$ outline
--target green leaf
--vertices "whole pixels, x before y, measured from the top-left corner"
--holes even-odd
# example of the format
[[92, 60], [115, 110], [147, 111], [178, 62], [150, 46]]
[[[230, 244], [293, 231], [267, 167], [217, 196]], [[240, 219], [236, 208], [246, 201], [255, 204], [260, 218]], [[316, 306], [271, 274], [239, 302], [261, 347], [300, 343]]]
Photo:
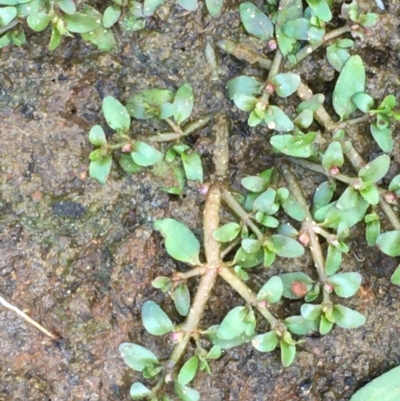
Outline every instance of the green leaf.
[[77, 33], [87, 33], [101, 27], [101, 22], [83, 13], [76, 13], [72, 15], [65, 15], [63, 19], [67, 22], [67, 27], [70, 32]]
[[183, 8], [188, 11], [196, 11], [198, 7], [198, 1], [196, 0], [177, 0], [178, 4]]
[[239, 109], [244, 111], [249, 112], [253, 111], [255, 107], [258, 102], [257, 98], [240, 93], [236, 93], [233, 98], [233, 100], [235, 104]]
[[152, 367], [159, 365], [159, 362], [156, 356], [151, 351], [144, 347], [140, 345], [132, 343], [123, 343], [119, 345], [119, 351], [126, 365], [132, 369], [136, 371], [142, 372], [145, 368]]
[[268, 188], [268, 189], [258, 196], [254, 201], [253, 206], [253, 210], [257, 212], [262, 212], [268, 214], [273, 214], [277, 211], [279, 207], [277, 205], [275, 201], [276, 195], [276, 191], [272, 188]]
[[185, 84], [180, 87], [176, 93], [173, 104], [175, 108], [174, 118], [178, 125], [179, 125], [188, 118], [189, 118], [192, 112], [194, 105], [194, 97], [192, 88], [189, 84]]
[[344, 162], [344, 158], [342, 148], [340, 143], [336, 141], [334, 141], [330, 143], [323, 156], [322, 163], [323, 167], [328, 170], [329, 170], [333, 167], [338, 167], [342, 166]]
[[254, 348], [261, 352], [271, 352], [277, 347], [278, 341], [275, 331], [270, 331], [270, 332], [263, 334], [257, 335], [252, 339], [251, 343]]
[[155, 302], [151, 301], [146, 301], [142, 307], [141, 314], [143, 325], [148, 333], [156, 336], [160, 336], [173, 331], [174, 330], [174, 326], [172, 322], [168, 316]]
[[311, 110], [304, 110], [293, 120], [294, 124], [300, 128], [308, 128], [312, 123], [314, 118], [313, 113]]
[[361, 92], [354, 95], [353, 94], [352, 100], [359, 110], [360, 110], [365, 113], [367, 113], [372, 109], [374, 105], [374, 101], [372, 97], [365, 93]]
[[352, 296], [356, 293], [359, 288], [361, 284], [362, 278], [360, 274], [355, 272], [347, 272], [345, 273], [341, 273], [335, 274], [329, 277], [329, 281], [333, 286], [334, 290], [337, 295], [341, 297], [348, 298]]
[[394, 143], [392, 135], [392, 130], [388, 127], [382, 128], [378, 128], [377, 124], [374, 122], [370, 124], [370, 131], [375, 141], [383, 152], [389, 153], [393, 151]]
[[266, 282], [260, 290], [257, 295], [257, 300], [267, 300], [271, 304], [278, 302], [281, 298], [283, 293], [283, 286], [282, 279], [278, 276], [273, 276]]
[[190, 293], [186, 284], [182, 284], [178, 285], [173, 293], [173, 298], [175, 306], [178, 312], [181, 316], [187, 316], [188, 313], [190, 309]]
[[291, 258], [296, 258], [304, 254], [304, 247], [300, 243], [293, 239], [289, 237], [282, 235], [276, 234], [278, 235], [272, 235], [272, 241], [277, 254], [282, 257]]
[[217, 333], [218, 338], [225, 340], [231, 340], [239, 336], [244, 333], [248, 334], [247, 331], [249, 324], [246, 320], [249, 311], [247, 307], [243, 306], [239, 306], [230, 310], [223, 320], [218, 328]]
[[334, 274], [340, 267], [342, 260], [342, 254], [341, 250], [330, 244], [329, 243], [325, 267], [326, 273], [328, 276]]
[[[184, 386], [181, 384], [176, 380], [174, 383], [174, 388], [177, 395], [182, 401], [199, 401], [200, 399], [200, 395], [197, 390], [191, 388], [187, 386]], [[184, 2], [188, 2], [185, 0], [179, 0], [179, 3]]]
[[52, 19], [52, 16], [45, 13], [39, 12], [34, 14], [30, 14], [27, 18], [27, 22], [30, 28], [36, 32], [40, 32], [44, 30], [48, 25]]
[[290, 119], [280, 108], [276, 106], [270, 105], [267, 109], [265, 117], [265, 122], [269, 129], [284, 132], [292, 131], [294, 128], [294, 124]]
[[50, 51], [52, 51], [56, 49], [59, 45], [61, 42], [62, 36], [56, 26], [53, 26], [52, 29], [51, 38], [48, 47]]
[[233, 99], [235, 95], [239, 93], [244, 95], [251, 96], [260, 93], [262, 85], [256, 78], [247, 76], [239, 76], [228, 81], [227, 85], [228, 95], [230, 99]]
[[336, 42], [336, 44], [327, 47], [327, 51], [326, 53], [328, 61], [335, 70], [339, 72], [342, 70], [347, 61], [350, 57], [350, 53], [346, 49], [339, 47]]
[[162, 159], [162, 153], [153, 147], [141, 141], [136, 141], [134, 144], [134, 150], [131, 154], [132, 159], [137, 165], [142, 166], [150, 166], [156, 163]]
[[333, 327], [334, 324], [325, 317], [325, 315], [321, 315], [321, 317], [319, 327], [319, 331], [321, 335], [325, 335], [331, 331]]
[[0, 26], [5, 26], [9, 24], [17, 15], [17, 8], [15, 7], [10, 6], [8, 7], [1, 7], [0, 10]]
[[130, 392], [130, 397], [133, 399], [141, 399], [149, 397], [154, 397], [154, 393], [141, 383], [140, 382], [136, 382], [131, 385]]
[[333, 94], [333, 106], [337, 114], [340, 116], [340, 120], [347, 118], [356, 108], [355, 104], [351, 101], [352, 96], [359, 92], [364, 92], [365, 88], [365, 69], [361, 57], [357, 55], [350, 57], [346, 62], [337, 80]]
[[106, 145], [107, 143], [106, 137], [103, 129], [100, 125], [96, 125], [91, 128], [91, 129], [89, 133], [89, 140], [93, 145], [98, 146]]
[[391, 231], [383, 233], [379, 235], [376, 242], [379, 249], [384, 253], [390, 256], [395, 257], [400, 255], [400, 230], [394, 230], [396, 231]]
[[76, 10], [76, 6], [73, 0], [58, 0], [57, 3], [62, 11], [67, 14], [71, 15], [75, 14]]
[[215, 360], [220, 358], [221, 356], [221, 348], [218, 346], [213, 346], [208, 353], [205, 358], [208, 360], [212, 359]]
[[311, 132], [307, 134], [289, 135], [290, 134], [276, 135], [272, 136], [270, 140], [271, 145], [280, 152], [290, 156], [305, 158], [310, 157], [314, 152], [314, 143], [317, 133], [315, 132]]
[[182, 153], [181, 157], [185, 171], [186, 177], [188, 180], [197, 181], [201, 183], [203, 182], [203, 170], [202, 166], [201, 159], [198, 153], [194, 152], [192, 153]]
[[169, 103], [173, 101], [174, 97], [174, 92], [166, 89], [149, 89], [139, 92], [138, 94], [131, 97], [128, 100], [126, 108], [131, 116], [138, 119], [148, 119], [156, 117], [158, 118], [161, 112], [161, 106], [165, 103]]
[[293, 291], [299, 284], [304, 290], [304, 293], [310, 291], [314, 282], [309, 276], [304, 273], [300, 272], [295, 272], [291, 273], [287, 273], [281, 274], [278, 276], [281, 278], [283, 286], [283, 297], [291, 299], [298, 299], [302, 297], [295, 294]]
[[[287, 214], [292, 218], [297, 221], [302, 221], [306, 218], [305, 213], [301, 206], [294, 197], [290, 194], [287, 198], [283, 200], [281, 198], [280, 200], [282, 207]], [[278, 197], [279, 195], [279, 189], [278, 191]]]
[[337, 209], [343, 210], [347, 210], [352, 209], [356, 207], [359, 200], [359, 196], [358, 192], [353, 188], [355, 187], [350, 186], [345, 189], [345, 190], [339, 198], [336, 204]]
[[308, 320], [313, 321], [317, 320], [320, 316], [322, 312], [322, 305], [304, 304], [302, 305], [301, 306], [301, 314], [304, 319]]
[[380, 197], [379, 191], [375, 184], [371, 184], [366, 186], [364, 186], [361, 190], [360, 188], [360, 193], [365, 200], [370, 204], [372, 205], [376, 205], [379, 203]]
[[370, 27], [374, 26], [377, 22], [379, 18], [379, 15], [375, 13], [366, 13], [368, 14], [364, 14], [359, 17], [358, 22], [363, 26], [367, 28]]
[[329, 181], [325, 181], [319, 185], [315, 191], [313, 198], [312, 213], [314, 214], [315, 212], [323, 207], [328, 205], [331, 200], [333, 195], [336, 188], [335, 184], [331, 184]]
[[308, 40], [308, 36], [309, 30], [311, 26], [310, 20], [305, 18], [297, 18], [292, 20], [291, 20], [284, 24], [282, 28], [283, 33], [287, 36], [299, 40]]
[[290, 331], [295, 334], [300, 335], [307, 335], [312, 333], [312, 332], [317, 330], [317, 325], [315, 321], [307, 320], [302, 316], [292, 316], [290, 317], [289, 317], [284, 320], [285, 324]]
[[296, 39], [288, 37], [283, 31], [283, 27], [288, 21], [303, 17], [303, 6], [301, 0], [281, 0], [279, 3], [279, 8], [275, 28], [276, 36], [278, 43], [279, 48], [283, 55], [286, 56], [292, 52], [294, 47], [296, 43]]
[[90, 177], [95, 179], [102, 184], [105, 184], [110, 173], [112, 164], [112, 160], [111, 156], [109, 156], [99, 160], [94, 160], [90, 162], [89, 169], [89, 175]]
[[263, 40], [269, 40], [273, 35], [274, 28], [271, 21], [258, 7], [253, 4], [249, 2], [244, 2], [239, 6], [241, 20], [247, 32]]
[[129, 131], [131, 119], [126, 109], [118, 100], [111, 96], [106, 96], [103, 100], [102, 108], [104, 116], [106, 120], [108, 125], [113, 129], [117, 131], [121, 131], [125, 132]]
[[387, 173], [389, 169], [390, 165], [390, 157], [387, 155], [381, 155], [363, 167], [359, 172], [358, 176], [365, 181], [370, 181], [375, 183], [381, 180]]
[[248, 190], [248, 191], [255, 192], [260, 192], [264, 191], [267, 187], [268, 186], [268, 182], [265, 178], [258, 176], [247, 176], [249, 177], [244, 177], [241, 181], [242, 186]]
[[365, 323], [365, 317], [360, 313], [349, 308], [339, 305], [334, 305], [333, 310], [333, 316], [337, 325], [340, 327], [347, 329], [352, 329], [357, 328], [361, 326]]
[[143, 10], [144, 16], [152, 16], [155, 12], [157, 8], [165, 3], [165, 0], [145, 0], [143, 4]]
[[392, 276], [391, 277], [391, 283], [395, 285], [400, 285], [400, 264], [396, 269]]
[[400, 174], [398, 174], [392, 179], [389, 185], [389, 191], [393, 192], [397, 197], [400, 193]]
[[152, 283], [151, 283], [154, 288], [160, 289], [164, 292], [165, 289], [168, 288], [168, 290], [170, 289], [172, 285], [172, 281], [171, 278], [163, 276], [158, 276], [157, 278], [152, 281]]
[[220, 242], [229, 242], [233, 240], [239, 235], [241, 228], [239, 224], [232, 222], [224, 225], [218, 228], [213, 234], [214, 239], [215, 239]]
[[310, 7], [314, 13], [316, 17], [325, 22], [329, 22], [332, 18], [332, 14], [329, 6], [326, 0], [307, 0], [307, 2]]
[[207, 9], [210, 14], [213, 18], [218, 18], [221, 14], [223, 6], [224, 0], [206, 0], [206, 3]]
[[109, 28], [113, 26], [119, 19], [121, 15], [121, 9], [119, 6], [115, 5], [110, 5], [112, 6], [108, 6], [104, 12], [102, 21], [105, 28]]
[[376, 244], [377, 239], [381, 231], [381, 226], [379, 218], [379, 217], [375, 212], [365, 216], [366, 230], [366, 239], [369, 246], [375, 246]]
[[299, 74], [289, 73], [281, 73], [276, 75], [272, 78], [270, 82], [274, 85], [277, 95], [283, 98], [287, 97], [294, 93], [298, 88], [300, 84], [301, 80]]
[[211, 342], [216, 346], [218, 346], [222, 349], [229, 349], [249, 342], [253, 337], [253, 335], [248, 335], [244, 333], [232, 339], [228, 340], [223, 340], [219, 338], [217, 334], [219, 327], [220, 326], [213, 326], [209, 328], [208, 327], [207, 332], [203, 333], [210, 337]]
[[199, 257], [200, 245], [197, 239], [187, 226], [176, 220], [168, 218], [164, 219], [158, 220], [154, 223], [154, 228], [162, 233], [165, 239], [165, 244], [168, 254], [175, 259], [193, 265], [200, 265]]
[[293, 363], [296, 353], [296, 347], [295, 345], [286, 343], [284, 340], [280, 340], [281, 356], [281, 360], [283, 367], [288, 367]]
[[397, 401], [399, 398], [399, 388], [400, 366], [399, 366], [392, 369], [378, 377], [373, 380], [356, 392], [350, 399], [350, 401]]
[[239, 265], [244, 268], [249, 268], [254, 267], [261, 264], [263, 261], [264, 253], [263, 255], [263, 250], [261, 249], [256, 253], [249, 253], [245, 251], [241, 246], [236, 253], [234, 259], [233, 263], [237, 265]]
[[296, 111], [298, 113], [300, 113], [306, 110], [309, 110], [313, 112], [313, 113], [321, 107], [326, 97], [322, 94], [317, 94], [312, 96], [308, 99], [302, 102], [297, 106]]
[[188, 359], [182, 367], [179, 372], [178, 379], [179, 383], [184, 386], [191, 382], [195, 376], [197, 372], [199, 364], [199, 360], [198, 356], [195, 355]]
[[133, 174], [139, 172], [142, 168], [133, 161], [131, 155], [129, 154], [122, 154], [120, 158], [119, 163], [121, 167], [125, 172], [129, 174]]

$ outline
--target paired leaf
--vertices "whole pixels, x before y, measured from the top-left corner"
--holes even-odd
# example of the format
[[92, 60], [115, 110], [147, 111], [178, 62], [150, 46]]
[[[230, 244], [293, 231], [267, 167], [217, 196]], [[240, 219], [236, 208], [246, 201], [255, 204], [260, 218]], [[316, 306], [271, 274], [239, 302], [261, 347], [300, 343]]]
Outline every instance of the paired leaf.
[[357, 328], [361, 326], [365, 323], [365, 316], [360, 313], [349, 308], [339, 305], [334, 305], [333, 310], [333, 316], [335, 321], [338, 326], [346, 329], [350, 329]]
[[188, 263], [192, 265], [196, 265], [200, 264], [199, 258], [200, 244], [197, 239], [187, 226], [176, 220], [168, 218], [159, 220], [154, 223], [154, 228], [162, 233], [165, 239], [165, 244], [168, 254], [177, 260]]
[[214, 239], [215, 239], [220, 242], [229, 242], [235, 239], [239, 234], [241, 230], [241, 226], [236, 223], [232, 222], [224, 225], [218, 228], [213, 234]]
[[266, 282], [260, 290], [257, 295], [257, 300], [267, 300], [270, 304], [278, 302], [281, 298], [283, 293], [283, 286], [282, 279], [278, 276], [273, 276]]
[[357, 55], [349, 57], [342, 69], [334, 89], [333, 96], [333, 106], [336, 112], [340, 117], [341, 121], [350, 116], [351, 113], [355, 111], [356, 107], [354, 103], [351, 100], [354, 95], [365, 90], [365, 69], [361, 57]]
[[376, 243], [379, 249], [384, 253], [390, 256], [395, 257], [400, 255], [400, 230], [394, 230], [396, 231], [391, 231], [380, 234], [377, 239]]
[[333, 286], [334, 290], [336, 294], [342, 297], [347, 298], [352, 296], [356, 293], [359, 288], [361, 284], [362, 278], [360, 274], [355, 272], [347, 272], [345, 273], [341, 273], [335, 274], [329, 277], [329, 281]]
[[154, 396], [154, 393], [140, 382], [136, 382], [131, 385], [130, 390], [130, 395], [132, 399], [141, 399]]
[[223, 6], [224, 0], [206, 0], [206, 6], [208, 11], [213, 18], [218, 18], [221, 14]]
[[179, 383], [184, 386], [191, 382], [195, 376], [197, 372], [199, 365], [199, 360], [198, 356], [195, 355], [185, 362], [185, 363], [182, 367], [179, 372], [178, 379]]
[[175, 109], [174, 118], [178, 125], [179, 125], [188, 118], [189, 118], [192, 112], [194, 105], [194, 100], [193, 89], [189, 84], [185, 84], [180, 87], [176, 93], [173, 104]]
[[132, 369], [136, 371], [142, 372], [146, 368], [153, 367], [159, 365], [159, 362], [156, 356], [151, 351], [144, 347], [140, 345], [132, 343], [122, 343], [119, 347], [119, 351], [126, 365]]
[[102, 109], [106, 120], [108, 125], [113, 129], [117, 131], [121, 131], [125, 132], [129, 131], [131, 119], [126, 109], [118, 100], [111, 96], [108, 96], [103, 99]]
[[91, 128], [91, 129], [89, 133], [89, 140], [93, 145], [98, 146], [106, 145], [107, 143], [106, 137], [103, 129], [100, 125], [96, 125]]
[[90, 177], [95, 179], [102, 184], [105, 184], [110, 173], [112, 164], [112, 160], [111, 156], [108, 156], [103, 158], [99, 160], [92, 160], [89, 165], [89, 173]]
[[363, 179], [364, 182], [369, 181], [375, 183], [381, 180], [387, 173], [389, 169], [390, 165], [390, 157], [387, 155], [381, 155], [363, 167], [359, 172], [358, 176]]
[[162, 153], [153, 147], [144, 142], [140, 141], [136, 141], [134, 145], [134, 151], [130, 153], [133, 160], [137, 165], [142, 166], [150, 166], [156, 163], [162, 159]]
[[314, 143], [317, 133], [315, 132], [311, 132], [307, 134], [289, 135], [288, 134], [282, 135], [275, 135], [271, 137], [270, 142], [272, 146], [280, 152], [290, 156], [305, 158], [310, 157], [314, 152]]
[[174, 327], [173, 323], [168, 316], [155, 302], [151, 301], [147, 301], [142, 305], [141, 315], [143, 324], [146, 330], [151, 334], [156, 336], [160, 336], [173, 331]]
[[289, 96], [295, 92], [298, 88], [300, 84], [301, 80], [299, 74], [289, 73], [281, 73], [276, 75], [271, 79], [270, 83], [274, 85], [276, 93], [281, 97], [285, 98]]
[[241, 20], [247, 32], [263, 40], [269, 40], [273, 35], [274, 28], [271, 21], [258, 7], [253, 4], [249, 2], [244, 2], [239, 6]]
[[175, 306], [178, 312], [181, 316], [187, 316], [188, 313], [190, 309], [190, 293], [186, 284], [182, 284], [178, 285], [173, 293], [173, 298]]
[[278, 340], [275, 331], [270, 331], [270, 332], [263, 334], [257, 335], [252, 339], [251, 343], [254, 348], [261, 352], [270, 352], [274, 350], [277, 346], [278, 344]]

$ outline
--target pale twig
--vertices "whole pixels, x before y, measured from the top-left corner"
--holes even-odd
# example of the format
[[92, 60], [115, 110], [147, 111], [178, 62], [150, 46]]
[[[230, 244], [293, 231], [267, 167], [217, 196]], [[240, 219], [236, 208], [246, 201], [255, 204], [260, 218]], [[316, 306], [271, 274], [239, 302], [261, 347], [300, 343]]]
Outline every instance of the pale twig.
[[15, 306], [11, 304], [2, 297], [0, 295], [0, 304], [13, 311], [18, 315], [21, 317], [30, 324], [38, 329], [46, 335], [51, 338], [57, 341], [58, 337], [50, 332], [38, 323], [31, 318], [25, 313]]

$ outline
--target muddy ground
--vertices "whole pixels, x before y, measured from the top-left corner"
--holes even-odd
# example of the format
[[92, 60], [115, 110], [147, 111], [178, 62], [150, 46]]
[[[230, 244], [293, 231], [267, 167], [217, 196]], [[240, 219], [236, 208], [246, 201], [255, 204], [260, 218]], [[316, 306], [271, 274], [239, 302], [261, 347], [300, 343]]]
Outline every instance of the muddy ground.
[[[196, 101], [193, 117], [225, 111], [231, 119], [231, 185], [238, 187], [241, 178], [271, 166], [274, 161], [264, 128], [248, 129], [244, 115], [227, 100], [224, 85], [229, 78], [242, 74], [251, 74], [266, 78], [266, 72], [222, 53], [218, 56], [221, 68], [220, 81], [211, 81], [212, 72], [203, 54], [206, 39], [216, 42], [220, 38], [239, 39], [242, 34], [237, 9], [240, 2], [232, 1], [218, 20], [211, 20], [203, 7], [195, 13], [187, 13], [170, 2], [150, 19], [145, 30], [120, 38], [120, 49], [114, 53], [101, 53], [78, 38], [65, 40], [55, 52], [47, 51], [48, 33], [29, 34], [27, 46], [4, 49], [0, 54], [0, 176], [1, 180], [0, 217], [0, 294], [59, 336], [59, 341], [52, 341], [8, 310], [0, 306], [0, 401], [98, 401], [128, 400], [129, 385], [140, 377], [125, 366], [118, 353], [118, 345], [128, 340], [149, 346], [160, 358], [167, 357], [171, 347], [167, 339], [149, 337], [140, 324], [140, 308], [144, 300], [151, 298], [172, 311], [170, 300], [149, 285], [153, 278], [183, 267], [167, 257], [160, 236], [151, 229], [153, 220], [167, 216], [182, 220], [201, 236], [203, 198], [194, 185], [189, 185], [181, 198], [160, 191], [160, 182], [148, 171], [130, 177], [116, 169], [104, 187], [88, 177], [88, 154], [92, 151], [86, 135], [93, 124], [102, 123], [101, 100], [105, 95], [112, 95], [123, 101], [136, 91], [149, 87], [177, 88], [186, 81], [193, 85]], [[366, 247], [362, 226], [352, 231], [351, 251], [345, 258], [344, 271], [360, 271], [364, 283], [357, 296], [342, 302], [366, 314], [367, 323], [358, 330], [335, 329], [327, 336], [307, 336], [293, 365], [286, 370], [281, 367], [279, 353], [261, 354], [248, 345], [225, 352], [221, 359], [212, 364], [213, 375], [198, 374], [192, 386], [200, 390], [202, 401], [345, 401], [358, 388], [381, 373], [400, 363], [400, 289], [388, 283], [396, 261]], [[382, 0], [386, 7], [379, 22], [363, 42], [357, 42], [353, 52], [362, 56], [366, 65], [369, 94], [378, 99], [391, 92], [398, 96], [400, 65], [400, 6], [396, 0]], [[336, 75], [320, 50], [297, 69], [315, 91], [330, 93]], [[218, 284], [203, 321], [204, 326], [218, 323], [230, 308], [243, 302], [222, 283]], [[301, 270], [314, 274], [309, 257], [299, 260], [278, 260], [270, 270], [259, 270], [261, 278], [289, 270]], [[211, 123], [188, 142], [203, 151], [207, 176], [211, 171], [212, 127]], [[356, 144], [366, 159], [378, 149], [370, 146], [366, 127], [359, 127], [361, 138]], [[304, 187], [311, 188], [322, 181], [322, 177], [299, 171]], [[135, 122], [134, 133], [154, 132], [158, 125], [153, 122]], [[378, 11], [373, 0], [359, 0], [364, 10]], [[291, 302], [281, 312], [285, 315], [298, 311], [299, 304]], [[398, 144], [392, 156], [398, 173], [400, 150]]]

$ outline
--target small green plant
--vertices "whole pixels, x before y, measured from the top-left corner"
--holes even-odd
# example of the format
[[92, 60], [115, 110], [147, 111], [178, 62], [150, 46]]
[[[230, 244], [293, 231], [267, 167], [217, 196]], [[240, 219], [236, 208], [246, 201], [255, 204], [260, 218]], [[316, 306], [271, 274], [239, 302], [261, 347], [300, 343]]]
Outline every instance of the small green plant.
[[[393, 177], [386, 190], [380, 185], [390, 169], [393, 125], [400, 117], [395, 110], [396, 98], [390, 94], [375, 106], [375, 101], [366, 91], [366, 74], [362, 58], [349, 52], [355, 41], [339, 36], [350, 33], [354, 40], [363, 40], [370, 26], [376, 23], [378, 15], [360, 13], [356, 2], [342, 5], [341, 17], [346, 23], [333, 31], [328, 31], [332, 15], [330, 0], [307, 0], [306, 10], [301, 0], [270, 0], [265, 8], [268, 14], [250, 2], [241, 3], [238, 11], [245, 31], [276, 52], [272, 61], [233, 41], [219, 41], [221, 50], [270, 70], [265, 83], [255, 77], [242, 75], [227, 81], [228, 96], [238, 109], [248, 114], [248, 125], [264, 127], [273, 150], [279, 157], [274, 167], [242, 179], [240, 192], [232, 190], [227, 183], [229, 154], [227, 119], [216, 120], [215, 139], [215, 175], [201, 188], [207, 195], [205, 204], [202, 242], [182, 222], [169, 218], [156, 221], [153, 226], [165, 240], [166, 251], [172, 258], [189, 266], [189, 270], [175, 272], [171, 277], [161, 276], [154, 279], [153, 286], [171, 296], [177, 312], [172, 319], [156, 302], [148, 300], [143, 303], [141, 313], [143, 325], [148, 333], [155, 336], [169, 335], [174, 348], [166, 361], [162, 361], [150, 350], [136, 343], [122, 343], [119, 351], [126, 364], [152, 382], [152, 387], [136, 381], [129, 391], [133, 399], [149, 399], [153, 401], [169, 401], [165, 386], [172, 382], [175, 395], [184, 401], [198, 401], [201, 393], [189, 386], [199, 370], [211, 373], [210, 361], [218, 359], [226, 349], [248, 343], [260, 352], [271, 352], [279, 348], [282, 365], [286, 368], [293, 363], [304, 336], [316, 331], [325, 336], [335, 328], [356, 329], [366, 322], [361, 313], [346, 306], [346, 299], [355, 296], [362, 282], [362, 274], [344, 269], [342, 256], [350, 251], [351, 229], [360, 223], [365, 223], [366, 242], [392, 257], [400, 254], [400, 221], [389, 204], [396, 202], [400, 193], [400, 175]], [[153, 166], [153, 172], [160, 175], [166, 164], [192, 180], [203, 181], [200, 157], [181, 141], [204, 123], [203, 119], [184, 125], [191, 115], [193, 107], [193, 89], [185, 83], [175, 93], [167, 89], [147, 89], [129, 98], [125, 106], [109, 96], [103, 101], [103, 113], [109, 127], [116, 132], [110, 145], [100, 125], [92, 128], [88, 138], [98, 148], [91, 153], [90, 175], [104, 184], [110, 170], [114, 151], [120, 155], [120, 166], [131, 174], [146, 166]], [[312, 93], [299, 74], [290, 71], [322, 45], [327, 45], [326, 59], [339, 74], [332, 95], [333, 119], [324, 107], [325, 95]], [[232, 307], [218, 325], [202, 329], [200, 321], [218, 277], [222, 278], [245, 301]], [[300, 258], [308, 250], [315, 269], [273, 271], [255, 292], [246, 283], [256, 267], [273, 268], [277, 258]], [[366, 163], [353, 147], [354, 139], [350, 125], [369, 123], [372, 138], [384, 153]], [[133, 140], [129, 135], [131, 117], [141, 120], [154, 118], [164, 121], [173, 131]], [[292, 167], [309, 169], [327, 177], [315, 190], [311, 202], [306, 199]], [[292, 316], [278, 316], [276, 305], [284, 300], [296, 300], [299, 310]], [[382, 232], [380, 207], [395, 230]], [[222, 3], [206, 2], [211, 14], [221, 13]], [[188, 280], [194, 277], [200, 278], [195, 295], [189, 291]], [[290, 109], [284, 99], [296, 95], [299, 99], [297, 106]], [[163, 152], [148, 143], [165, 143], [176, 142]], [[163, 188], [172, 193], [182, 193], [182, 184]], [[195, 9], [197, 2], [177, 1], [184, 8]], [[391, 278], [393, 283], [400, 284], [400, 267]], [[107, 12], [115, 18], [119, 12], [113, 9]], [[356, 172], [344, 174], [351, 165]], [[188, 355], [186, 351], [190, 344], [194, 344]], [[224, 222], [220, 222], [223, 207]]]
[[[203, 183], [203, 172], [201, 160], [199, 154], [191, 150], [190, 147], [181, 142], [186, 136], [202, 127], [208, 122], [207, 118], [197, 120], [187, 124], [184, 128], [180, 127], [191, 115], [194, 103], [193, 91], [190, 85], [184, 84], [175, 92], [164, 89], [153, 89], [145, 90], [128, 99], [126, 107], [110, 95], [103, 99], [102, 109], [107, 125], [116, 133], [108, 142], [103, 128], [99, 125], [95, 125], [89, 132], [89, 140], [97, 148], [91, 152], [89, 156], [90, 160], [89, 175], [104, 185], [111, 170], [113, 154], [118, 153], [120, 165], [124, 171], [131, 174], [139, 172], [143, 167], [153, 166], [154, 174], [166, 179], [172, 174], [174, 185], [163, 187], [168, 193], [181, 194], [186, 179]], [[160, 133], [154, 136], [149, 136], [138, 139], [130, 138], [131, 116], [137, 119], [147, 119], [156, 118], [164, 121], [172, 128], [173, 132]], [[172, 141], [178, 142], [167, 149], [164, 154], [154, 146], [148, 143], [157, 144], [167, 143]]]
[[[51, 38], [49, 44], [49, 50], [54, 50], [60, 45], [63, 36], [71, 37], [75, 34], [79, 34], [83, 39], [97, 46], [100, 50], [107, 51], [114, 49], [117, 45], [114, 33], [111, 28], [118, 23], [121, 30], [127, 32], [137, 31], [144, 28], [146, 24], [146, 18], [152, 16], [156, 11], [158, 7], [165, 3], [165, 0], [146, 0], [142, 3], [131, 0], [107, 0], [108, 5], [103, 12], [84, 1], [79, 11], [74, 0], [0, 0], [0, 48], [13, 44], [19, 46], [27, 43], [23, 23], [24, 19], [31, 30], [42, 33], [48, 26], [51, 30]], [[210, 15], [216, 18], [220, 16], [223, 5], [223, 0], [207, 0], [206, 5]], [[195, 11], [198, 7], [198, 0], [177, 0], [178, 4], [183, 8], [189, 11]]]

